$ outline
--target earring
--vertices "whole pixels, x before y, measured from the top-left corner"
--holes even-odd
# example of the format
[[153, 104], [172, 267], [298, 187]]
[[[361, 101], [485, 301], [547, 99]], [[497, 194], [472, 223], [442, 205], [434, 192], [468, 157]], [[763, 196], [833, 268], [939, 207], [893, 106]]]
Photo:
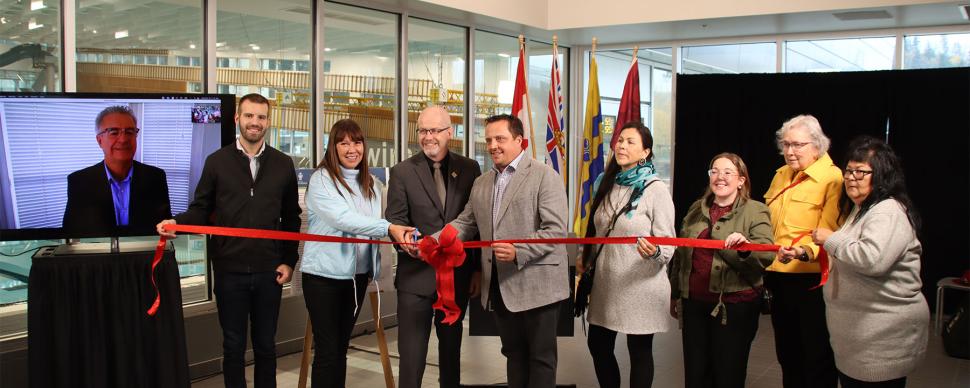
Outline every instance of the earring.
[[646, 158], [643, 158], [639, 160], [637, 164], [638, 164], [638, 166], [642, 167], [646, 165]]

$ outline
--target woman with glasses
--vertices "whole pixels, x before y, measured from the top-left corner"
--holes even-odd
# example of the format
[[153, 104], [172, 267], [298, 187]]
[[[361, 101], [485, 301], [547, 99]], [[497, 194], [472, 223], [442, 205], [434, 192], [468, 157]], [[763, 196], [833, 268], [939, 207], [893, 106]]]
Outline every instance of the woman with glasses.
[[774, 296], [771, 314], [777, 357], [782, 369], [784, 387], [837, 387], [837, 374], [825, 322], [825, 307], [820, 288], [814, 288], [820, 281], [819, 248], [807, 234], [818, 228], [838, 229], [839, 221], [839, 199], [841, 195], [842, 173], [827, 154], [830, 143], [816, 118], [809, 115], [799, 115], [785, 122], [776, 133], [777, 146], [786, 164], [778, 169], [764, 198], [770, 210], [775, 244], [782, 246], [775, 260], [767, 269], [764, 282]]
[[[634, 245], [587, 245], [583, 247], [584, 253], [578, 260], [577, 267], [583, 269], [584, 264], [595, 263], [596, 274], [589, 300], [588, 319], [590, 326], [587, 340], [600, 388], [616, 388], [620, 387], [620, 372], [614, 352], [617, 333], [625, 333], [630, 357], [630, 387], [651, 387], [654, 368], [652, 352], [653, 333], [668, 331], [672, 325], [668, 317], [670, 286], [667, 274], [667, 265], [674, 252], [673, 247], [654, 245], [642, 238]], [[587, 236], [641, 236], [672, 237], [674, 233], [674, 205], [667, 186], [658, 177], [652, 161], [653, 138], [648, 128], [638, 121], [626, 123], [615, 135], [617, 140], [613, 156], [602, 175], [597, 179]]]
[[[369, 279], [377, 279], [380, 274], [380, 255], [378, 246], [370, 244], [306, 242], [300, 266], [305, 303], [312, 326], [314, 349], [312, 387], [344, 387], [346, 378], [347, 352], [351, 333], [359, 314]], [[382, 200], [382, 185], [368, 171], [366, 140], [360, 127], [352, 119], [343, 119], [333, 124], [323, 159], [311, 176], [304, 196], [308, 213], [308, 233], [351, 238], [373, 239], [391, 236], [396, 241], [407, 241], [415, 228], [393, 224], [381, 218]]]
[[813, 234], [814, 242], [827, 250], [830, 261], [830, 277], [823, 289], [826, 306], [826, 316], [842, 388], [865, 387], [905, 387], [906, 377], [924, 356], [928, 341], [929, 309], [921, 290], [920, 265], [922, 249], [918, 239], [919, 219], [907, 192], [902, 166], [893, 149], [880, 140], [865, 135], [850, 143], [845, 172], [845, 194], [842, 199], [841, 213], [847, 220], [836, 232], [820, 226]]
[[680, 237], [691, 238], [724, 240], [724, 249], [677, 248], [671, 265], [670, 280], [673, 300], [672, 316], [681, 319], [685, 374], [685, 387], [744, 387], [750, 346], [757, 332], [761, 308], [762, 276], [764, 270], [774, 259], [774, 252], [758, 252], [738, 251], [733, 249], [744, 243], [770, 244], [772, 240], [772, 229], [767, 206], [750, 198], [750, 180], [747, 167], [738, 154], [722, 153], [713, 158], [708, 169], [709, 184], [703, 196], [692, 204], [683, 221]]

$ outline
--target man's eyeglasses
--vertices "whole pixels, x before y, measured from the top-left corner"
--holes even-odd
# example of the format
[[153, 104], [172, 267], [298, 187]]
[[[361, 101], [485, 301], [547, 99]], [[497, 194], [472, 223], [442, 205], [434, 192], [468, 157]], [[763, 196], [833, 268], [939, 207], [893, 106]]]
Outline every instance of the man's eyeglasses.
[[812, 144], [809, 142], [793, 142], [781, 141], [779, 144], [782, 150], [786, 150], [786, 149], [790, 148], [794, 151], [796, 151], [800, 150], [804, 147], [809, 144]]
[[866, 175], [874, 173], [872, 170], [850, 169], [846, 169], [843, 176], [847, 178], [851, 176], [855, 180], [863, 180]]
[[719, 175], [726, 178], [730, 178], [738, 175], [738, 173], [734, 171], [730, 170], [718, 171], [720, 170], [715, 169], [711, 169], [707, 171], [707, 173], [709, 177], [714, 177]]
[[140, 131], [140, 128], [107, 128], [101, 131], [97, 134], [98, 136], [102, 135], [106, 135], [111, 138], [116, 138], [123, 134], [133, 137], [137, 135]]
[[423, 136], [431, 134], [437, 134], [447, 130], [451, 128], [452, 127], [444, 127], [442, 128], [420, 128], [416, 130], [417, 134], [421, 136]]

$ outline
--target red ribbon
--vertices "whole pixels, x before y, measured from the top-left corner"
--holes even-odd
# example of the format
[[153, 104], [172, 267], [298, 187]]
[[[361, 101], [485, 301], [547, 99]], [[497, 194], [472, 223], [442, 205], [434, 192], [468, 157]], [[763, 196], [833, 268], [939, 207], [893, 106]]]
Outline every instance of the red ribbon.
[[457, 238], [458, 231], [449, 224], [441, 232], [438, 240], [431, 236], [424, 237], [420, 242], [418, 248], [424, 260], [435, 269], [437, 298], [432, 308], [444, 311], [445, 317], [442, 322], [450, 325], [456, 322], [460, 315], [461, 310], [455, 302], [454, 268], [463, 264], [466, 256], [462, 241]]
[[[454, 278], [453, 269], [463, 263], [465, 256], [464, 249], [488, 247], [495, 243], [530, 244], [635, 244], [638, 238], [644, 238], [655, 245], [716, 249], [724, 249], [724, 240], [664, 237], [636, 237], [552, 238], [526, 239], [515, 239], [463, 242], [457, 238], [457, 231], [449, 225], [442, 230], [437, 241], [429, 236], [424, 237], [418, 245], [423, 257], [436, 271], [438, 298], [433, 307], [446, 313], [446, 323], [455, 322], [460, 311], [454, 300]], [[167, 224], [163, 228], [169, 232], [178, 232], [236, 237], [273, 239], [278, 240], [342, 243], [358, 243], [382, 245], [416, 245], [412, 243], [407, 243], [355, 238], [340, 237], [271, 230], [191, 225]], [[155, 268], [160, 261], [164, 252], [166, 237], [161, 237], [157, 246], [152, 264], [151, 280], [156, 292], [156, 299], [147, 313], [151, 316], [156, 315], [160, 302], [160, 296], [155, 279]], [[777, 251], [781, 246], [770, 244], [759, 244], [745, 243], [731, 249], [742, 251]], [[822, 285], [828, 277], [828, 262], [823, 250], [818, 257], [823, 269]], [[811, 232], [806, 232], [795, 240], [792, 245], [803, 237]]]

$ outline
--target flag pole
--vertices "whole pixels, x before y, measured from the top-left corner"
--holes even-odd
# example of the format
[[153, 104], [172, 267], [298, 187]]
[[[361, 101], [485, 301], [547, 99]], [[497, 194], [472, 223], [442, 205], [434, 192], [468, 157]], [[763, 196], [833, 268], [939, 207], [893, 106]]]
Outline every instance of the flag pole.
[[[525, 70], [522, 75], [526, 85], [524, 92], [526, 96], [526, 106], [529, 123], [530, 132], [529, 135], [529, 141], [532, 151], [532, 156], [534, 160], [536, 157], [534, 134], [531, 106], [531, 99], [529, 98], [527, 77], [528, 67], [524, 65], [523, 69]], [[520, 46], [520, 50], [523, 54], [523, 58], [520, 58], [520, 61], [525, 61], [525, 40], [524, 35], [520, 34], [518, 37]]]
[[637, 45], [635, 45], [633, 49], [632, 61], [631, 65], [634, 63], [636, 63], [638, 58], [638, 52], [639, 46]]

